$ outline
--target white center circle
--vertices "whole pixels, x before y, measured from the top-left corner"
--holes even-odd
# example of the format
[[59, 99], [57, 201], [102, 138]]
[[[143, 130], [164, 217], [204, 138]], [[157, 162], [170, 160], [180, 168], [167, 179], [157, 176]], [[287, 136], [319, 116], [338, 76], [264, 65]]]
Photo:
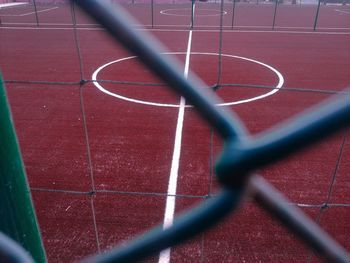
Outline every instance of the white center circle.
[[[160, 14], [164, 15], [175, 16], [190, 16], [191, 14], [191, 9], [189, 8], [174, 8], [170, 9], [165, 9], [160, 11]], [[196, 13], [197, 18], [199, 16], [218, 16], [222, 13], [221, 12], [220, 10], [212, 9], [196, 9], [197, 15]], [[209, 12], [206, 14], [202, 14], [197, 12], [200, 11], [200, 12], [204, 11]], [[182, 10], [183, 11], [189, 12], [185, 14], [181, 14]], [[223, 15], [225, 15], [228, 13], [225, 11], [223, 11]], [[180, 11], [180, 13], [176, 13], [179, 11]]]
[[[116, 63], [129, 60], [137, 58], [135, 56], [127, 57], [112, 61], [101, 66], [94, 72], [92, 76], [92, 80], [94, 84], [99, 90], [108, 95], [123, 100], [135, 103], [147, 105], [151, 106], [164, 107], [179, 107], [179, 104], [170, 104], [147, 101], [135, 99], [111, 92], [106, 89], [98, 82], [97, 77], [100, 72], [107, 67]], [[272, 95], [279, 91], [282, 87], [284, 83], [284, 79], [281, 73], [277, 70], [271, 66], [266, 64], [259, 61], [244, 57], [226, 54], [222, 54], [223, 58], [224, 57], [234, 58], [254, 63], [262, 66], [268, 69], [274, 73], [278, 78], [278, 82], [276, 86], [272, 90], [268, 92], [251, 98], [235, 101], [218, 104], [218, 106], [228, 106], [241, 104], [250, 102], [262, 99]], [[218, 56], [219, 54], [215, 53], [197, 52], [192, 52], [191, 55], [201, 55]], [[167, 53], [162, 53], [165, 55], [183, 55], [187, 52], [169, 52]], [[190, 105], [186, 105], [186, 107], [190, 107]]]

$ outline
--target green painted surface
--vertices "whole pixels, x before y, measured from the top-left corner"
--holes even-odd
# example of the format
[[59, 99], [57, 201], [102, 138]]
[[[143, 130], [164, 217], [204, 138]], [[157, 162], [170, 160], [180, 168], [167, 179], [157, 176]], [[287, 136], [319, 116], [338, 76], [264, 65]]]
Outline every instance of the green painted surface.
[[9, 108], [5, 88], [0, 74], [0, 231], [11, 237], [23, 246], [33, 257], [36, 262], [46, 262], [46, 257], [37, 222], [32, 202], [28, 184], [15, 132], [11, 114]]

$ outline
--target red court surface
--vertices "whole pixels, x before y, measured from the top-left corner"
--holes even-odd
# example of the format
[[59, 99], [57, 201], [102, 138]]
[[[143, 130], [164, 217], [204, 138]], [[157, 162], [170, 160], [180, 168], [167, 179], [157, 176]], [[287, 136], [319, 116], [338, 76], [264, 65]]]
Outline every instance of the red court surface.
[[[180, 97], [169, 90], [142, 65], [88, 18], [76, 9], [77, 30], [73, 32], [70, 6], [41, 4], [36, 8], [47, 11], [37, 13], [40, 25], [36, 26], [35, 14], [23, 15], [31, 12], [32, 5], [0, 10], [0, 61], [31, 190], [49, 262], [73, 262], [92, 254], [102, 252], [124, 243], [163, 221], [174, 148]], [[224, 9], [227, 13], [223, 18], [221, 75], [219, 81], [223, 86], [216, 92], [240, 118], [252, 135], [262, 132], [343, 90], [350, 87], [350, 21], [349, 6], [321, 6], [317, 30], [313, 31], [316, 5], [280, 5], [276, 17], [275, 30], [271, 30], [273, 4], [258, 5], [237, 3], [233, 30], [231, 29], [232, 15], [232, 4], [226, 2]], [[258, 172], [290, 199], [290, 205], [297, 205], [346, 248], [350, 250], [350, 230], [348, 223], [350, 216], [350, 142], [349, 131], [345, 130], [317, 145]], [[248, 199], [238, 211], [217, 227], [171, 250], [171, 262], [319, 262], [318, 258], [293, 235]], [[215, 195], [220, 187], [215, 178], [214, 167], [215, 160], [222, 149], [222, 142], [191, 107], [186, 107], [184, 115], [176, 196], [176, 214]], [[149, 3], [123, 4], [181, 63], [185, 63], [189, 32], [191, 6], [186, 1], [178, 4], [156, 4], [152, 23]], [[220, 4], [201, 3], [196, 6], [190, 58], [190, 70], [200, 76], [210, 87], [218, 81]], [[110, 95], [99, 90], [91, 81], [81, 86], [80, 79], [91, 80], [95, 71], [100, 84]], [[156, 255], [144, 262], [158, 262], [160, 256]], [[267, 96], [280, 82], [284, 81], [280, 89]], [[97, 72], [98, 68], [112, 61], [117, 61]], [[77, 31], [77, 42], [73, 36]], [[252, 100], [263, 95], [267, 97]]]

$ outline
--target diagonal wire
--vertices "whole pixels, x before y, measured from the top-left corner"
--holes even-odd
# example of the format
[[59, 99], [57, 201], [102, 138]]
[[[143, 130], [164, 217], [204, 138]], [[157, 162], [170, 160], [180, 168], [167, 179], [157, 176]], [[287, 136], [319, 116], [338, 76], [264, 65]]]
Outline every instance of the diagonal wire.
[[[328, 190], [328, 191], [325, 203], [320, 207], [320, 211], [317, 217], [316, 221], [319, 225], [320, 224], [322, 216], [323, 216], [325, 212], [329, 207], [329, 205], [334, 187], [336, 179], [340, 166], [345, 146], [347, 139], [346, 141], [347, 132], [345, 132], [343, 136], [341, 145], [339, 151], [332, 177]], [[312, 250], [309, 254], [308, 259], [308, 263], [310, 263], [312, 260], [313, 255]]]
[[340, 166], [344, 151], [345, 146], [347, 141], [347, 136], [348, 132], [346, 131], [343, 136], [342, 143], [339, 152], [332, 178], [332, 180], [329, 187], [327, 196], [325, 204], [328, 205], [331, 199], [332, 194], [334, 189], [334, 187]]

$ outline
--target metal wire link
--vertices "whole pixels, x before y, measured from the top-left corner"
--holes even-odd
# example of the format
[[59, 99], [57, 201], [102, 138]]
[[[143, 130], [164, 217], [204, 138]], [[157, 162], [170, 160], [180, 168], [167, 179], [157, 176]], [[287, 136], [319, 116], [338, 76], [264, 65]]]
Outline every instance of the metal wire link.
[[19, 244], [0, 232], [0, 262], [13, 263], [34, 263], [34, 261], [30, 256]]

